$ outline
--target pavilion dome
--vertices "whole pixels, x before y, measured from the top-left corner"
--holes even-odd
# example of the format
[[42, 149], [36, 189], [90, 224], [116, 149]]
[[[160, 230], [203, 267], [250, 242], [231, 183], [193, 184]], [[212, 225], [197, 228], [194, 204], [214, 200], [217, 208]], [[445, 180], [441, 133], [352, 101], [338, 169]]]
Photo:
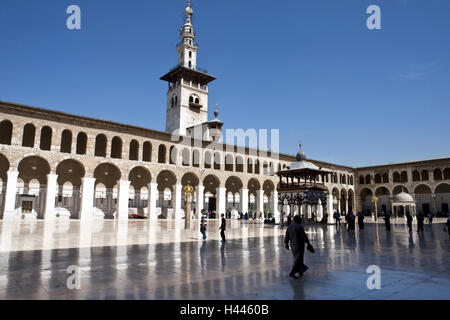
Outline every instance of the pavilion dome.
[[405, 192], [402, 192], [394, 196], [394, 202], [401, 202], [405, 203], [406, 202], [415, 202], [412, 196], [409, 194]]
[[304, 151], [302, 150], [302, 146], [300, 143], [300, 149], [296, 156], [296, 162], [291, 163], [291, 165], [287, 168], [284, 170], [294, 170], [305, 169], [316, 170], [320, 170], [320, 168], [316, 165], [306, 160], [306, 155]]

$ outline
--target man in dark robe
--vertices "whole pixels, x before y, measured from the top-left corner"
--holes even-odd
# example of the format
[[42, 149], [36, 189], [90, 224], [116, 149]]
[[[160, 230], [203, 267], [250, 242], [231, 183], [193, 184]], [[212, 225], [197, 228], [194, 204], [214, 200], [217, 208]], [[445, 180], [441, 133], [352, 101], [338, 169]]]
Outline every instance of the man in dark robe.
[[385, 222], [386, 231], [391, 231], [390, 216], [389, 212], [388, 214], [387, 212], [384, 218]]
[[224, 216], [224, 214], [222, 214], [221, 217], [221, 225], [219, 229], [221, 231], [220, 233], [222, 240], [222, 242], [226, 242], [225, 232], [226, 230], [226, 220]]
[[298, 278], [295, 273], [299, 273], [300, 277], [304, 275], [302, 274], [309, 268], [303, 263], [304, 257], [305, 244], [308, 244], [307, 248], [310, 252], [315, 253], [314, 249], [310, 243], [308, 238], [301, 224], [301, 217], [297, 215], [293, 217], [294, 223], [288, 227], [285, 237], [285, 241], [286, 249], [290, 250], [289, 249], [289, 243], [291, 248], [294, 259], [294, 263], [291, 270], [289, 276], [295, 279], [299, 279]]
[[408, 230], [411, 234], [412, 230], [412, 223], [413, 219], [412, 215], [408, 213], [407, 216], [407, 222]]
[[359, 229], [362, 230], [364, 229], [364, 216], [363, 212], [358, 212], [358, 221]]
[[424, 215], [421, 213], [420, 213], [417, 218], [418, 226], [418, 231], [417, 231], [418, 233], [422, 232], [423, 234], [424, 230]]

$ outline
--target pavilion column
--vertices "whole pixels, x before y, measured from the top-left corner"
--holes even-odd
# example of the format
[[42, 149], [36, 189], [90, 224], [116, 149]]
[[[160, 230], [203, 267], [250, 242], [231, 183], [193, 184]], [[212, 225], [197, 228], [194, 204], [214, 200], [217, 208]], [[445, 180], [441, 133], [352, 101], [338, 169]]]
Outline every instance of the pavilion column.
[[183, 186], [180, 184], [178, 184], [174, 186], [174, 193], [173, 208], [175, 219], [176, 220], [181, 220], [183, 217], [181, 206], [182, 204], [182, 190]]
[[117, 207], [116, 219], [121, 220], [128, 220], [129, 198], [129, 193], [130, 181], [123, 180], [119, 180], [121, 181], [118, 181], [118, 193], [117, 200], [118, 198]]
[[81, 194], [80, 215], [80, 220], [91, 220], [94, 215], [94, 201], [95, 187], [95, 183], [96, 179], [89, 177], [82, 177], [82, 184], [80, 190]]
[[226, 188], [220, 187], [218, 188], [217, 189], [217, 194], [216, 213], [216, 218], [219, 218], [221, 214], [225, 214], [226, 206]]
[[247, 189], [241, 189], [240, 192], [240, 205], [241, 213], [244, 214], [248, 212], [248, 196], [249, 190]]
[[7, 174], [7, 180], [5, 196], [4, 203], [4, 210], [3, 219], [8, 218], [14, 217], [15, 215], [15, 211], [17, 182], [19, 173], [18, 171], [8, 171]]
[[264, 190], [257, 190], [257, 200], [256, 198], [257, 206], [257, 210], [258, 216], [259, 218], [259, 213], [262, 213], [264, 218], [265, 218], [264, 213]]
[[195, 188], [196, 194], [196, 210], [195, 218], [197, 219], [200, 217], [201, 213], [201, 212], [204, 208], [204, 193], [205, 187], [201, 185], [200, 185]]
[[281, 221], [280, 210], [279, 212], [278, 201], [278, 192], [277, 190], [273, 190], [272, 193], [271, 198], [272, 204], [272, 212], [276, 223]]
[[149, 220], [153, 221], [158, 220], [157, 207], [157, 202], [159, 194], [158, 191], [158, 184], [156, 183], [150, 183], [148, 187], [149, 188], [149, 192], [148, 211], [148, 216]]
[[45, 202], [44, 216], [44, 220], [53, 220], [56, 218], [55, 211], [55, 200], [56, 196], [57, 184], [58, 175], [54, 174], [48, 174], [47, 177], [47, 184]]

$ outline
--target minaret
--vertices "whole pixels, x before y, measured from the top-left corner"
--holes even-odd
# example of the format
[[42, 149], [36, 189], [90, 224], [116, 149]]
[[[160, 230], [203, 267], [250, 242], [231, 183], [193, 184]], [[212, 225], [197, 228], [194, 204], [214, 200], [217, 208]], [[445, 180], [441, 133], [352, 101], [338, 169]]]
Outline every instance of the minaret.
[[177, 45], [178, 57], [178, 64], [160, 79], [168, 82], [167, 102], [166, 113], [166, 132], [185, 135], [195, 127], [207, 122], [208, 118], [208, 83], [216, 79], [208, 74], [207, 71], [201, 68], [197, 64], [197, 60], [198, 44], [195, 43], [195, 32], [192, 23], [192, 18], [194, 14], [190, 0], [185, 11], [186, 19], [185, 23], [180, 29], [180, 36], [181, 42]]

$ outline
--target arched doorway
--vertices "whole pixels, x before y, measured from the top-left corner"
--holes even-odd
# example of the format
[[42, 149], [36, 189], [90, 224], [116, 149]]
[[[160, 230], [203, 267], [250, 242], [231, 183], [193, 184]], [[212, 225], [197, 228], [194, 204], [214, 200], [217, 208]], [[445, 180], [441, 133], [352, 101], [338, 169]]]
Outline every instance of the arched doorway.
[[225, 185], [226, 189], [226, 216], [228, 219], [231, 218], [231, 212], [234, 211], [238, 211], [239, 213], [240, 205], [240, 193], [243, 187], [243, 184], [240, 178], [233, 176], [229, 178], [228, 178]]
[[431, 189], [427, 185], [421, 184], [414, 189], [414, 190], [417, 212], [418, 214], [422, 213], [422, 214], [426, 215], [431, 212], [435, 213], [436, 215], [436, 204], [433, 199], [432, 197], [432, 193]]
[[47, 176], [50, 172], [50, 166], [45, 159], [35, 156], [24, 158], [19, 164], [18, 169], [19, 173], [18, 180], [18, 191], [16, 198], [16, 209], [21, 215], [23, 219], [28, 219], [43, 218], [44, 212], [45, 200], [47, 180]]
[[214, 175], [209, 175], [204, 178], [203, 183], [205, 189], [204, 192], [204, 207], [208, 213], [215, 212], [217, 208], [217, 189], [220, 185], [220, 180]]
[[449, 217], [450, 191], [450, 184], [444, 183], [437, 186], [435, 192], [436, 201], [437, 207], [438, 213], [437, 211], [437, 216]]
[[94, 178], [96, 179], [95, 186], [95, 214], [103, 213], [106, 219], [114, 219], [117, 208], [117, 184], [121, 177], [121, 173], [119, 169], [115, 165], [108, 163], [103, 163], [96, 168], [94, 172]]
[[128, 178], [130, 182], [129, 195], [129, 209], [132, 213], [142, 217], [148, 217], [149, 212], [148, 211], [149, 189], [149, 185], [151, 182], [151, 175], [148, 169], [139, 166], [132, 169], [129, 174]]
[[68, 218], [77, 219], [79, 218], [80, 200], [80, 192], [82, 179], [85, 175], [85, 170], [83, 165], [77, 161], [69, 159], [61, 162], [57, 167], [56, 172], [58, 176], [57, 182], [58, 188], [58, 192], [56, 198], [56, 205], [55, 212], [57, 218]]
[[247, 186], [249, 194], [248, 205], [249, 214], [253, 215], [256, 214], [257, 210], [257, 194], [260, 189], [261, 191], [261, 186], [259, 181], [257, 179], [253, 178], [251, 179], [250, 179]]
[[[187, 173], [183, 175], [181, 182], [183, 187], [188, 186], [188, 185], [194, 187], [194, 190], [199, 184], [199, 180], [197, 176], [193, 173]], [[197, 200], [196, 193], [195, 191], [191, 198], [191, 217], [197, 217], [199, 213], [196, 212], [196, 206]], [[181, 206], [186, 216], [186, 199], [184, 194], [182, 194], [182, 199]]]
[[157, 207], [160, 213], [159, 218], [166, 219], [175, 219], [174, 213], [174, 209], [173, 205], [175, 186], [177, 182], [176, 175], [172, 172], [168, 170], [163, 170], [165, 171], [160, 172], [157, 178], [158, 190], [159, 194]]
[[389, 190], [385, 187], [380, 187], [375, 190], [375, 194], [379, 201], [377, 202], [378, 210], [379, 215], [383, 215], [387, 213], [391, 213], [392, 215], [392, 208], [391, 195]]
[[9, 169], [10, 165], [8, 160], [4, 155], [0, 154], [0, 216], [2, 216], [4, 211], [4, 205], [6, 189], [7, 177], [7, 173]]
[[372, 202], [373, 194], [371, 190], [367, 188], [363, 188], [365, 189], [361, 190], [360, 197], [361, 205], [361, 209], [364, 214], [367, 215], [371, 216], [372, 214], [373, 205]]
[[274, 183], [270, 180], [266, 180], [263, 184], [264, 195], [263, 202], [263, 213], [265, 218], [273, 218], [274, 213], [273, 210], [274, 206], [273, 201], [273, 193], [275, 189]]

